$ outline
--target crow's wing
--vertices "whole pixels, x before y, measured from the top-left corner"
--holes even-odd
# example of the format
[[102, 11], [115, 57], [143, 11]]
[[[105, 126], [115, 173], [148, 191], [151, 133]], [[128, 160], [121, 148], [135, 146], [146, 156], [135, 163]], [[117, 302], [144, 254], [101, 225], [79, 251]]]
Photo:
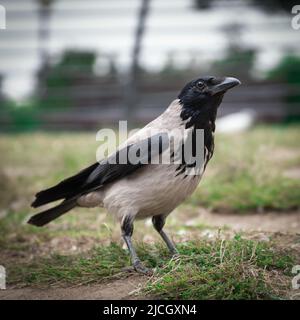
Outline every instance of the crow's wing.
[[[77, 174], [62, 181], [55, 186], [37, 193], [36, 198], [32, 204], [33, 207], [37, 207], [61, 199], [71, 199], [98, 189], [107, 184], [124, 177], [132, 173], [148, 163], [154, 158], [166, 150], [169, 146], [169, 138], [167, 133], [158, 133], [158, 134], [131, 144], [117, 151], [109, 157], [84, 169]], [[138, 161], [132, 162], [132, 155], [136, 154]]]

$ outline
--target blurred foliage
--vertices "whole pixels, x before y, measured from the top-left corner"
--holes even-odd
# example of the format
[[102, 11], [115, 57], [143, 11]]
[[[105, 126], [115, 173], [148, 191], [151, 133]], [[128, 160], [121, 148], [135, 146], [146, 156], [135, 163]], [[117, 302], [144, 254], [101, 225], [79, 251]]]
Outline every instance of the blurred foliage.
[[24, 105], [26, 106], [22, 106], [15, 108], [10, 109], [10, 113], [14, 130], [19, 131], [30, 131], [38, 128], [38, 122], [36, 110], [32, 105]]
[[61, 60], [52, 66], [44, 65], [39, 73], [39, 84], [37, 92], [39, 106], [46, 108], [65, 108], [71, 106], [71, 100], [69, 96], [65, 94], [65, 91], [71, 89], [73, 85], [81, 83], [83, 79], [90, 79], [94, 77], [93, 69], [96, 59], [96, 53], [94, 52], [69, 50], [63, 53]]
[[[278, 65], [271, 70], [268, 74], [268, 79], [277, 81], [293, 85], [300, 85], [300, 57], [293, 55], [285, 55], [281, 60]], [[288, 114], [287, 121], [296, 121], [300, 120], [300, 117], [295, 116], [295, 109], [299, 109], [300, 105], [300, 94], [298, 90], [294, 92], [288, 92], [285, 100], [287, 103], [289, 109]]]
[[30, 131], [38, 128], [39, 124], [37, 117], [37, 110], [35, 102], [31, 101], [24, 103], [16, 103], [15, 101], [8, 99], [4, 99], [1, 103], [1, 116], [4, 116], [10, 119], [11, 122], [10, 129], [14, 131]]
[[292, 84], [300, 84], [300, 58], [299, 56], [291, 55], [285, 55], [281, 60], [278, 65], [269, 72], [268, 77], [269, 79], [276, 80]]

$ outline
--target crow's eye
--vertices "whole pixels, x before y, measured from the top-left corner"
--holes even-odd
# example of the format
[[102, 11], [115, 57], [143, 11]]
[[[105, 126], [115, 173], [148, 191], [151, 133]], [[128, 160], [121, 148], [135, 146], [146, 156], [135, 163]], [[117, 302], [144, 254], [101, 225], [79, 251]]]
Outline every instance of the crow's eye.
[[199, 89], [203, 89], [205, 85], [206, 84], [202, 81], [198, 81], [196, 84], [196, 85]]

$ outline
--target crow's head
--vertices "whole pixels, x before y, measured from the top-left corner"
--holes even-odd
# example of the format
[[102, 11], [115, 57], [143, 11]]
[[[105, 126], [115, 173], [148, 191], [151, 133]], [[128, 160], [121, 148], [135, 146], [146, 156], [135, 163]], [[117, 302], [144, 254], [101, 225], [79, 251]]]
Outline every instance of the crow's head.
[[218, 106], [219, 106], [222, 100], [224, 93], [228, 90], [242, 83], [238, 79], [231, 77], [223, 77], [205, 76], [192, 81], [187, 84], [181, 91], [178, 97], [183, 108], [182, 110], [181, 117], [185, 120], [192, 117], [193, 122], [201, 121], [205, 121], [214, 118], [216, 114]]
[[180, 99], [181, 103], [187, 106], [192, 106], [198, 108], [207, 104], [214, 105], [216, 101], [219, 101], [226, 91], [240, 84], [241, 83], [238, 79], [230, 77], [224, 77], [222, 78], [210, 76], [206, 76], [197, 79], [190, 82], [183, 88], [178, 97]]

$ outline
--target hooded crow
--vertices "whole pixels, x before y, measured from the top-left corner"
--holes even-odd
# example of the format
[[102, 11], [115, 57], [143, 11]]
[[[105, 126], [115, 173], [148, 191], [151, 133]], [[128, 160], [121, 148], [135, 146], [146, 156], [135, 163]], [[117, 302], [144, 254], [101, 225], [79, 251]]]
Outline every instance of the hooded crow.
[[[167, 216], [194, 191], [200, 181], [207, 164], [213, 154], [214, 148], [214, 140], [215, 122], [218, 108], [226, 91], [240, 84], [238, 79], [230, 77], [222, 77], [205, 76], [187, 83], [178, 96], [161, 115], [140, 130], [118, 147], [117, 151], [106, 158], [90, 166], [50, 188], [37, 193], [31, 207], [38, 207], [57, 200], [63, 200], [60, 204], [31, 217], [28, 223], [41, 227], [77, 206], [84, 207], [103, 207], [120, 221], [122, 236], [128, 248], [134, 269], [139, 272], [145, 273], [149, 271], [143, 265], [137, 255], [131, 239], [134, 220], [152, 217], [153, 225], [164, 241], [172, 254], [178, 253], [175, 246], [163, 229]], [[194, 153], [198, 144], [196, 133], [198, 129], [202, 132], [202, 162], [197, 165], [198, 153]], [[171, 161], [167, 164], [157, 160], [163, 158], [166, 153], [170, 154]], [[132, 161], [130, 154], [137, 156], [138, 161]], [[180, 157], [181, 161], [176, 161], [183, 153], [188, 156]], [[186, 148], [190, 139], [191, 148]], [[180, 143], [173, 143], [176, 139]]]

